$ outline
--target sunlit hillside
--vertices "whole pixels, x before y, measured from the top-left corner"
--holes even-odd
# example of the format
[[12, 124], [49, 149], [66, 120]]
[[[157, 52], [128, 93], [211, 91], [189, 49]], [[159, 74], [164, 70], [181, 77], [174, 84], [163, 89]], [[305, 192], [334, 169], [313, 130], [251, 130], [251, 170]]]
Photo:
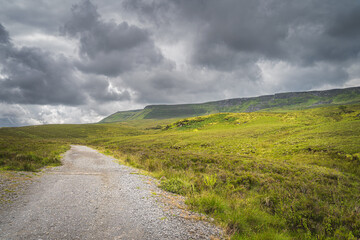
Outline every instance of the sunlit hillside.
[[35, 170], [43, 166], [60, 164], [60, 154], [68, 149], [70, 144], [82, 144], [91, 146], [116, 157], [123, 163], [145, 170], [154, 176], [162, 179], [161, 187], [169, 191], [187, 196], [189, 206], [193, 209], [210, 215], [226, 227], [228, 233], [235, 239], [264, 239], [269, 236], [274, 239], [355, 239], [360, 237], [360, 146], [359, 142], [360, 130], [360, 105], [342, 105], [298, 111], [280, 112], [222, 113], [179, 120], [141, 120], [122, 123], [77, 125], [50, 125], [0, 129], [0, 169]]

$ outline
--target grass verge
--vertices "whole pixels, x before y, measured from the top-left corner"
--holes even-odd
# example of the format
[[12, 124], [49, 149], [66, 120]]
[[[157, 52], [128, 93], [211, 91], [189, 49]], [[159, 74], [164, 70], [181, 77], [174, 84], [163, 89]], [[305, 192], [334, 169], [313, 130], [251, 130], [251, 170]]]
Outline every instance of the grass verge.
[[360, 105], [347, 105], [288, 112], [224, 113], [175, 121], [165, 121], [159, 122], [146, 120], [114, 124], [72, 125], [56, 125], [5, 129], [0, 129], [2, 169], [7, 169], [18, 161], [35, 163], [48, 159], [67, 149], [70, 143], [89, 145], [122, 160], [126, 164], [149, 171], [152, 175], [162, 179], [161, 187], [169, 191], [187, 196], [187, 202], [192, 209], [208, 214], [224, 225], [233, 239], [360, 239], [360, 203]]

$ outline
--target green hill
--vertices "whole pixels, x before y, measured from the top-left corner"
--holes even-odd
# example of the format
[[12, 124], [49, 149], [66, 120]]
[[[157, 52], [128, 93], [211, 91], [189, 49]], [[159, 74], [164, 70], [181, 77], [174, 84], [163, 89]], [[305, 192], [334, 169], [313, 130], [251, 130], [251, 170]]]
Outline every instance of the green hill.
[[[149, 174], [160, 179], [160, 187], [168, 191], [186, 196], [186, 202], [191, 209], [209, 215], [225, 229], [232, 239], [335, 240], [360, 239], [360, 104], [342, 104], [287, 112], [282, 107], [280, 112], [220, 113], [177, 120], [141, 120], [103, 124], [86, 124], [46, 125], [11, 128], [0, 128], [0, 172], [6, 170], [20, 170], [35, 171], [44, 166], [60, 164], [61, 154], [70, 148], [69, 144], [78, 144], [90, 146], [114, 157], [124, 164], [145, 170]], [[334, 98], [333, 102], [341, 102], [348, 101], [344, 95]], [[141, 115], [141, 109], [135, 113]], [[0, 205], [2, 197], [0, 188]]]
[[242, 98], [230, 99], [205, 103], [193, 104], [165, 105], [150, 105], [141, 110], [119, 111], [107, 117], [100, 121], [101, 123], [120, 122], [131, 120], [150, 119], [184, 118], [224, 112], [231, 112], [235, 113], [240, 112], [271, 111], [275, 111], [280, 112], [286, 110], [298, 110], [322, 106], [346, 104], [360, 103], [360, 87], [352, 87], [354, 88], [337, 89], [322, 91], [296, 92], [282, 93], [271, 95], [247, 98]]

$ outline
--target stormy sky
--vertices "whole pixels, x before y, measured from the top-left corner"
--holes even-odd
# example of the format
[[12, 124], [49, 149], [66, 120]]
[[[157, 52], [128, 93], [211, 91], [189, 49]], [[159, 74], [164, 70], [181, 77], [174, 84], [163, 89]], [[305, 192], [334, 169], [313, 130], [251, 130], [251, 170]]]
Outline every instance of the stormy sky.
[[194, 0], [93, 0], [89, 1], [51, 0], [14, 1], [0, 0], [0, 126], [14, 126], [34, 124], [95, 122], [116, 111], [141, 108], [149, 104], [165, 104], [201, 102], [231, 98], [255, 96], [280, 92], [316, 90], [360, 86], [360, 1], [354, 0]]

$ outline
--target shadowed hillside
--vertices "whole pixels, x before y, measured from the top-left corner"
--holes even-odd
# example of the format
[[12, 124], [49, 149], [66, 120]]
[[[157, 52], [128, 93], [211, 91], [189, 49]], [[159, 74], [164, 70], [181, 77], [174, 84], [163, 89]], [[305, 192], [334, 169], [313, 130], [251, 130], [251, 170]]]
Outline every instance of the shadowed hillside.
[[119, 122], [131, 120], [148, 119], [157, 119], [178, 118], [191, 117], [224, 112], [253, 112], [261, 110], [264, 111], [275, 111], [280, 112], [286, 110], [297, 110], [330, 105], [360, 103], [360, 87], [353, 87], [355, 88], [337, 89], [322, 91], [298, 92], [282, 93], [271, 95], [247, 98], [239, 98], [196, 104], [162, 105], [150, 105], [141, 110], [119, 111], [101, 120], [102, 123]]

